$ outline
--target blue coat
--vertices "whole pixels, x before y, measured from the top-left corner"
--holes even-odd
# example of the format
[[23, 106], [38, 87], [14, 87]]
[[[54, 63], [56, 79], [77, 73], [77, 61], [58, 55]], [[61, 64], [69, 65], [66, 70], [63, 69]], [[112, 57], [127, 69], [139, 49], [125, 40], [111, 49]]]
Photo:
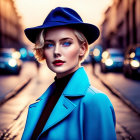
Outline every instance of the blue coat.
[[[64, 90], [52, 112], [43, 130], [39, 136], [38, 139], [45, 140], [116, 140], [115, 125], [115, 115], [113, 107], [110, 101], [107, 96], [96, 89], [90, 85], [87, 75], [83, 67], [80, 67], [74, 74], [68, 84]], [[22, 140], [28, 140], [30, 139], [34, 129], [40, 116], [46, 101], [47, 101], [52, 92], [55, 87], [55, 86], [54, 82], [41, 97], [36, 100], [36, 102], [30, 105], [29, 108], [26, 124], [22, 138]]]

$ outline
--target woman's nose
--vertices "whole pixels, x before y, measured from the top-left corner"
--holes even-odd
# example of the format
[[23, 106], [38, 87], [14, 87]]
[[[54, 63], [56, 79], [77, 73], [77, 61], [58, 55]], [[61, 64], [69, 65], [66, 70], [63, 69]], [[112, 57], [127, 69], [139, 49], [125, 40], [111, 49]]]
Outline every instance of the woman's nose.
[[60, 45], [58, 44], [56, 44], [54, 51], [54, 56], [56, 57], [61, 56], [61, 54]]

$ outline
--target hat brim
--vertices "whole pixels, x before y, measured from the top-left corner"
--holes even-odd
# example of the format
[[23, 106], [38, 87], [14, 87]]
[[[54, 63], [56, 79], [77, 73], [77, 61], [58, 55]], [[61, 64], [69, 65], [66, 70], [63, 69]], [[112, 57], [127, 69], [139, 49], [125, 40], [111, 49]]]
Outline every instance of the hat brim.
[[98, 28], [95, 25], [86, 23], [73, 23], [71, 24], [59, 22], [56, 25], [56, 22], [52, 22], [51, 24], [38, 26], [31, 28], [24, 29], [26, 30], [24, 31], [27, 38], [33, 43], [35, 43], [38, 36], [42, 29], [49, 29], [49, 28], [65, 26], [71, 27], [78, 30], [82, 32], [86, 38], [88, 42], [88, 44], [92, 44], [99, 36], [100, 32]]

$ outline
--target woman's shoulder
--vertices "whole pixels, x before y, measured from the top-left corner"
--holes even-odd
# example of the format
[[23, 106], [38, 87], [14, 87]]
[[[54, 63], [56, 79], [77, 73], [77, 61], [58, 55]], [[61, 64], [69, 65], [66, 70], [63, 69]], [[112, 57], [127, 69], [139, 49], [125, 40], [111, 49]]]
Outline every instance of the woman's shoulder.
[[110, 100], [106, 94], [99, 90], [91, 86], [87, 89], [87, 90], [82, 102], [83, 102], [84, 109], [85, 109], [87, 113], [90, 113], [90, 116], [93, 116], [91, 117], [96, 116], [98, 119], [99, 115], [103, 115], [104, 117], [107, 116], [107, 117], [112, 116], [114, 124], [115, 126], [116, 121], [115, 116], [115, 112], [112, 104]]
[[86, 92], [85, 97], [84, 96], [83, 100], [86, 104], [90, 103], [88, 104], [93, 104], [97, 106], [98, 105], [104, 106], [102, 105], [107, 104], [112, 106], [111, 102], [110, 101], [110, 100], [106, 94], [92, 86], [89, 86], [89, 87]]

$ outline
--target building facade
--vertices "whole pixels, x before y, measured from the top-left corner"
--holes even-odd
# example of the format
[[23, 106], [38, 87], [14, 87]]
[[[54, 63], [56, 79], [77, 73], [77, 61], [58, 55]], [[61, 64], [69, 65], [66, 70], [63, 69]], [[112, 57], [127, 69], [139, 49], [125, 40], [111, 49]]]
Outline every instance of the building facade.
[[16, 8], [15, 8], [13, 0], [0, 0], [0, 48], [14, 48], [19, 49], [21, 47], [22, 43], [22, 28], [20, 22], [20, 16], [19, 18], [17, 11], [16, 13]]
[[105, 17], [103, 22], [101, 26], [102, 34], [101, 39], [101, 43], [104, 49], [109, 48], [113, 48], [111, 47], [117, 48], [121, 48], [125, 51], [126, 50], [128, 46], [138, 44], [140, 43], [140, 18], [139, 14], [140, 4], [140, 0], [114, 0], [112, 5], [105, 11]]

